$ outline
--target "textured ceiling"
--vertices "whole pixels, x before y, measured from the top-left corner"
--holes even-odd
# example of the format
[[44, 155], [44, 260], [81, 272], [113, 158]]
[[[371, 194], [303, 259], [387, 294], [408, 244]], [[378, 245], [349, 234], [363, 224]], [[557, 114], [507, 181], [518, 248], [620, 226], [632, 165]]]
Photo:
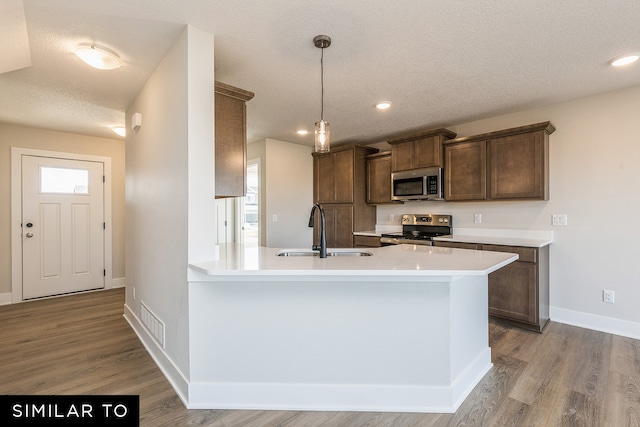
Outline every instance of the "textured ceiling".
[[[468, 0], [446, 1], [410, 0], [326, 0], [322, 1], [262, 0], [24, 0], [24, 18], [20, 18], [21, 7], [15, 7], [0, 20], [2, 40], [10, 36], [3, 19], [26, 23], [32, 65], [0, 74], [0, 121], [113, 138], [110, 127], [124, 124], [124, 111], [187, 23], [215, 35], [216, 80], [255, 92], [255, 98], [248, 103], [248, 141], [269, 137], [312, 145], [312, 136], [298, 137], [294, 131], [302, 126], [311, 130], [320, 115], [320, 52], [311, 41], [316, 34], [328, 34], [334, 42], [325, 52], [325, 119], [330, 122], [334, 142], [376, 142], [408, 130], [440, 127], [640, 84], [640, 64], [614, 70], [606, 64], [613, 56], [640, 50], [640, 3], [636, 0], [606, 1], [560, 0]], [[112, 72], [90, 69], [71, 53], [74, 45], [90, 41], [117, 51], [126, 65]], [[376, 100], [392, 100], [392, 109], [380, 113], [374, 107]], [[0, 58], [8, 54], [9, 46], [0, 42]]]

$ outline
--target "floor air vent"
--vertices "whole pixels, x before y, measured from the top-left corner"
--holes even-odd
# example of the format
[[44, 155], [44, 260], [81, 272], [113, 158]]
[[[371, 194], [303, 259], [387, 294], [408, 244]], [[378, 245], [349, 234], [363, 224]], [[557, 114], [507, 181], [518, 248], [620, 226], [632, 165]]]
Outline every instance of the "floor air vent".
[[163, 349], [165, 348], [165, 326], [163, 322], [143, 303], [141, 303], [141, 319], [144, 326], [148, 329], [155, 340], [160, 344]]

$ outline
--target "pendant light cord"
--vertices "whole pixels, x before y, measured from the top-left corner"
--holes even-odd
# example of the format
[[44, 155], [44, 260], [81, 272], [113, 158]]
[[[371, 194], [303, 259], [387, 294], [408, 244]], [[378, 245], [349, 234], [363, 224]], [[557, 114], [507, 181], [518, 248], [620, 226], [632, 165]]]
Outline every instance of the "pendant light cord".
[[323, 64], [324, 48], [321, 48], [321, 121], [323, 121], [324, 100], [324, 81], [323, 68]]

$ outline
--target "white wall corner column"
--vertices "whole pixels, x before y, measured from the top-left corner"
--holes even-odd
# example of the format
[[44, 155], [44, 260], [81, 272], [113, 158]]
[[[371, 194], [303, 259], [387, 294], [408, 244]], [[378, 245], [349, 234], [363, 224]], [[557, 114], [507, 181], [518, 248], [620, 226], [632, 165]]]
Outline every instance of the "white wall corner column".
[[[190, 371], [187, 270], [189, 261], [213, 257], [215, 246], [214, 175], [214, 94], [214, 44], [213, 35], [191, 26], [186, 26], [127, 110], [126, 114], [128, 129], [134, 112], [144, 116], [142, 127], [128, 133], [126, 139], [126, 216], [127, 228], [126, 255], [127, 275], [125, 316], [178, 393], [186, 402], [186, 384]], [[142, 302], [163, 326], [152, 336], [142, 314]]]

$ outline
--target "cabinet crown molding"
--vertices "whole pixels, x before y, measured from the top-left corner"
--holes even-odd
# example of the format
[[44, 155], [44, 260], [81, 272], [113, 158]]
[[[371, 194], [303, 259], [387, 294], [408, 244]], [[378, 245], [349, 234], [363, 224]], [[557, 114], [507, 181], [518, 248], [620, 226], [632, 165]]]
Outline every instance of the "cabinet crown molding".
[[490, 139], [507, 136], [524, 133], [539, 131], [545, 131], [547, 135], [552, 134], [556, 129], [554, 125], [549, 121], [534, 124], [511, 128], [480, 134], [461, 137], [444, 141], [443, 144], [450, 144], [475, 140], [486, 139]]
[[319, 153], [313, 152], [311, 153], [313, 157], [321, 156], [325, 155], [329, 155], [332, 153], [353, 149], [363, 151], [365, 152], [365, 155], [378, 153], [376, 152], [380, 151], [376, 148], [367, 146], [359, 145], [351, 145], [347, 144], [347, 145], [332, 146], [330, 151], [327, 153]]
[[444, 140], [449, 139], [456, 137], [456, 133], [448, 129], [442, 128], [427, 131], [398, 137], [385, 141], [391, 145], [403, 143], [408, 142], [415, 140], [422, 139], [434, 136], [442, 136]]
[[214, 89], [215, 93], [221, 94], [227, 96], [245, 101], [245, 102], [251, 100], [255, 95], [254, 93], [243, 89], [239, 88], [217, 81], [215, 81], [214, 85]]
[[385, 151], [383, 151], [376, 153], [369, 154], [365, 157], [368, 159], [379, 158], [377, 157], [391, 156], [391, 151], [389, 150]]

